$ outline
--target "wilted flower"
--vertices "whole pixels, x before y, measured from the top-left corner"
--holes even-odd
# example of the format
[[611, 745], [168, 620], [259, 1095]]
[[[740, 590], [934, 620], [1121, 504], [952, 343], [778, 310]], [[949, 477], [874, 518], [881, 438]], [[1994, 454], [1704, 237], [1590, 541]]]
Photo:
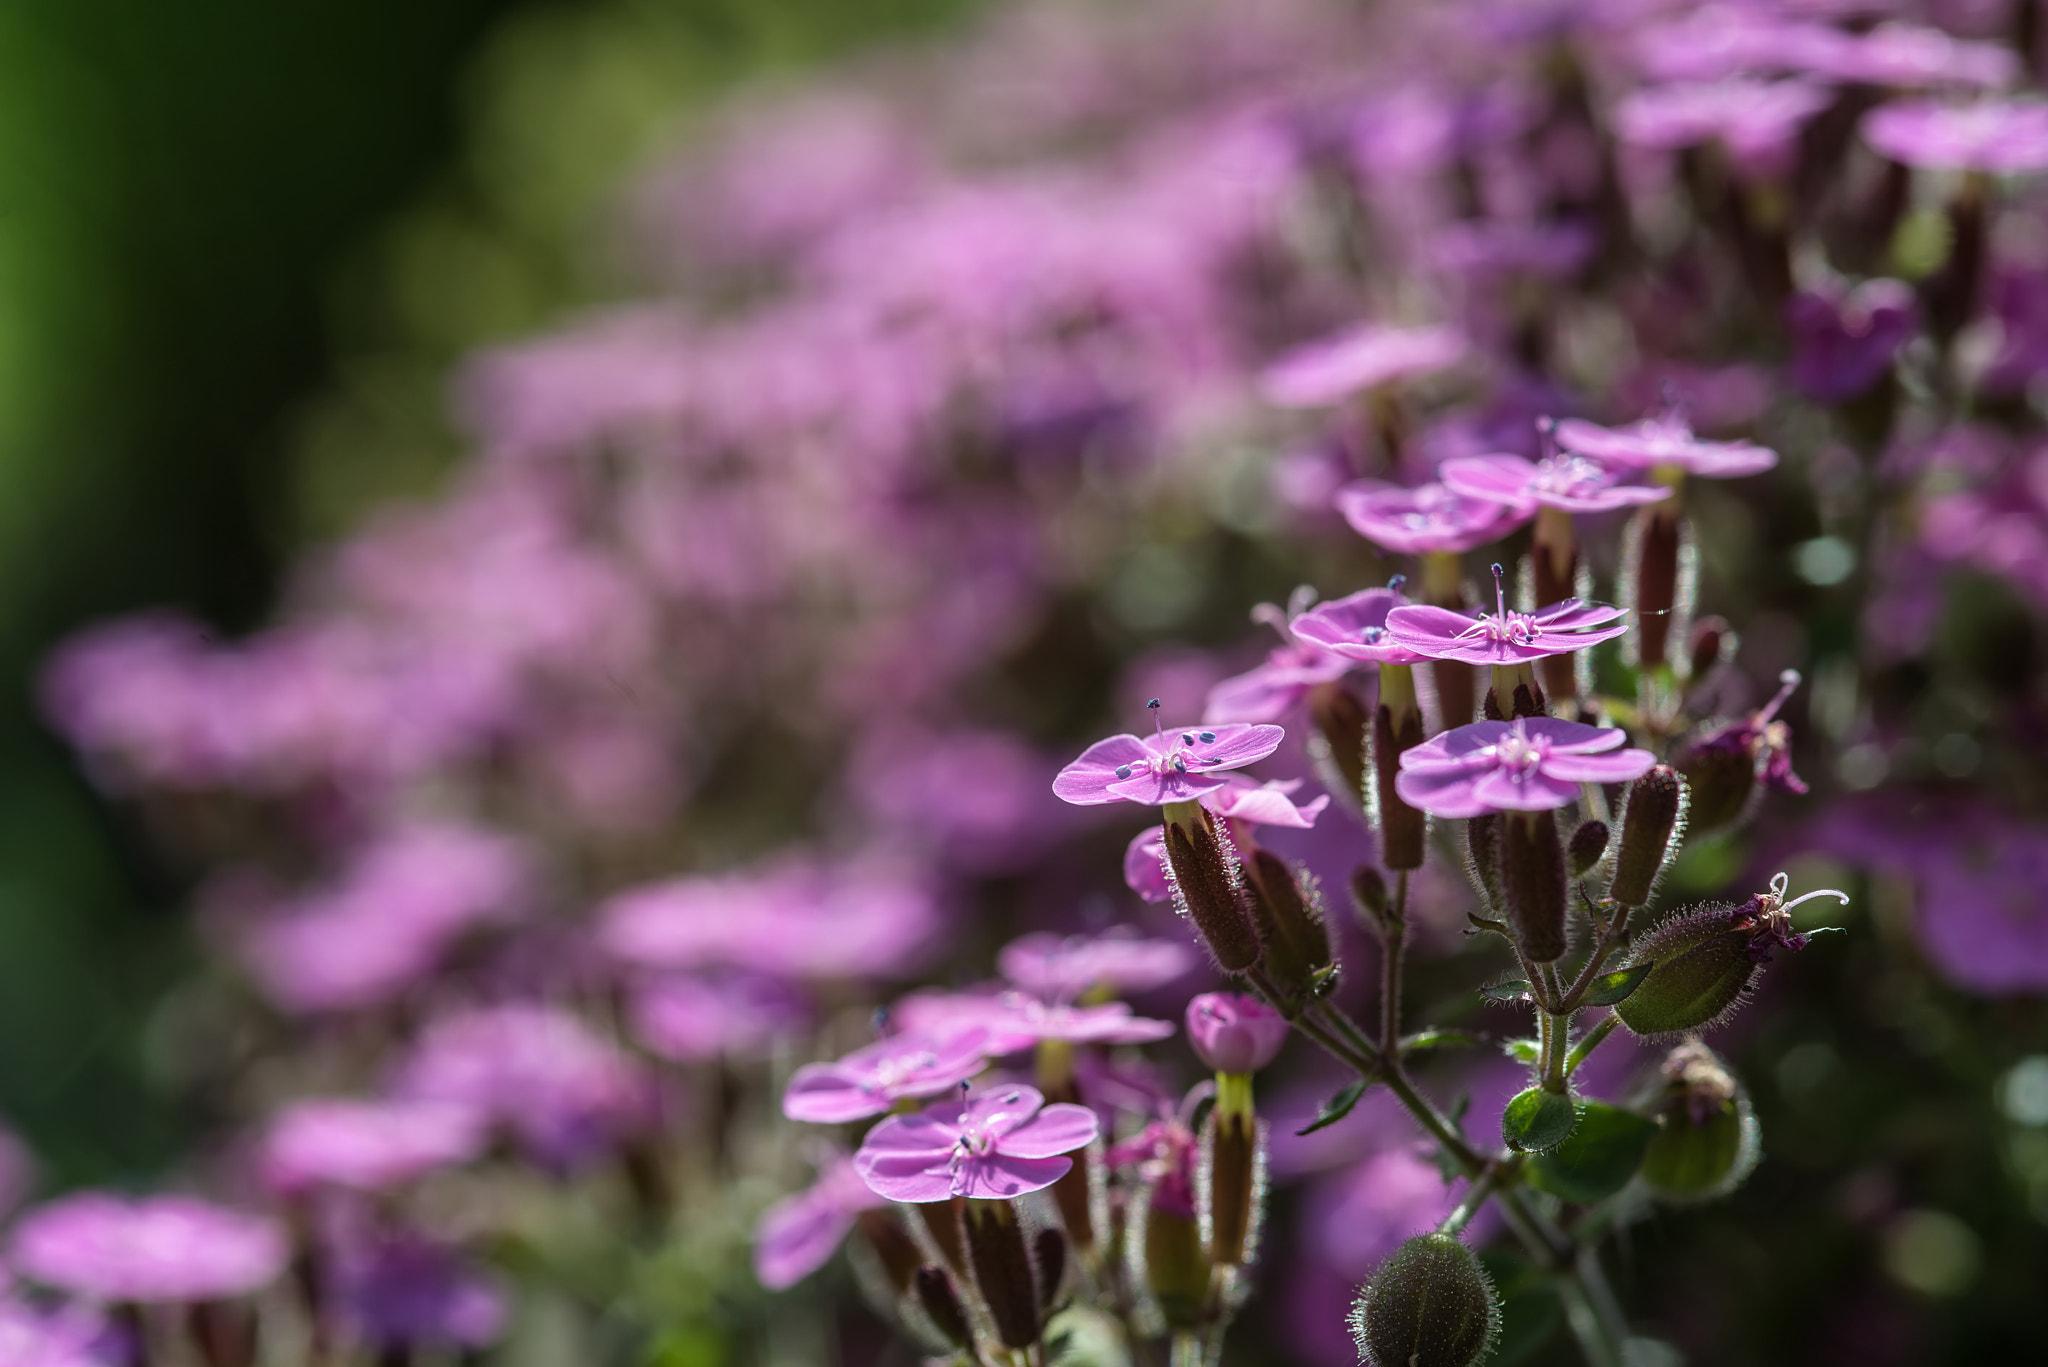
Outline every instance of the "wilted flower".
[[1634, 779], [1656, 764], [1655, 756], [1645, 750], [1623, 747], [1626, 732], [1542, 717], [1511, 721], [1480, 721], [1444, 732], [1403, 753], [1396, 788], [1405, 803], [1440, 817], [1461, 818], [1497, 812], [1550, 810], [1577, 801], [1582, 783], [1619, 783]]
[[891, 1200], [912, 1203], [943, 1201], [957, 1196], [984, 1199], [1009, 1199], [1050, 1186], [1074, 1166], [1067, 1155], [1092, 1143], [1101, 1128], [1093, 1110], [1064, 1102], [1047, 1106], [1041, 1093], [1027, 1086], [1011, 1086], [934, 1105], [917, 1114], [890, 1116], [869, 1131], [854, 1161], [861, 1176], [874, 1192]]

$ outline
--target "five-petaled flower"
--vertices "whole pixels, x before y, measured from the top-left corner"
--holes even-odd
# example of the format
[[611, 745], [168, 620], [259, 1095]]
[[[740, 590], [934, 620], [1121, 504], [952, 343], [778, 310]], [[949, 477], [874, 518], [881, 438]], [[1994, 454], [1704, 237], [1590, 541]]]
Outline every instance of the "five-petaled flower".
[[1577, 800], [1582, 783], [1621, 783], [1639, 777], [1657, 762], [1649, 750], [1622, 748], [1624, 731], [1549, 718], [1523, 718], [1512, 722], [1480, 721], [1445, 732], [1401, 754], [1396, 790], [1405, 803], [1443, 818], [1466, 818], [1488, 813], [1555, 809]]
[[1050, 1186], [1074, 1166], [1068, 1155], [1094, 1142], [1100, 1127], [1096, 1113], [1084, 1106], [1062, 1103], [1046, 1105], [1041, 1092], [1018, 1084], [928, 1107], [920, 1113], [889, 1116], [870, 1131], [853, 1161], [870, 1190], [893, 1201], [928, 1204], [953, 1198], [1010, 1199]]
[[1419, 554], [1463, 552], [1505, 536], [1526, 521], [1528, 515], [1493, 501], [1466, 497], [1437, 482], [1410, 488], [1364, 479], [1341, 487], [1333, 498], [1336, 509], [1359, 535], [1388, 551]]
[[812, 1063], [797, 1069], [784, 1096], [784, 1112], [790, 1119], [812, 1123], [841, 1123], [883, 1114], [899, 1099], [932, 1097], [948, 1091], [982, 1070], [989, 1052], [989, 1032], [975, 1025], [952, 1030], [910, 1031], [859, 1049], [832, 1063]]
[[1498, 604], [1495, 613], [1472, 615], [1424, 604], [1396, 608], [1387, 615], [1387, 631], [1397, 643], [1425, 657], [1478, 665], [1509, 666], [1582, 649], [1623, 634], [1627, 626], [1614, 620], [1624, 615], [1623, 608], [1568, 599], [1530, 614], [1506, 608], [1501, 566], [1493, 566]]
[[1647, 418], [1625, 427], [1609, 428], [1576, 418], [1559, 422], [1553, 434], [1561, 449], [1611, 466], [1635, 469], [1672, 467], [1701, 478], [1734, 478], [1757, 474], [1775, 467], [1779, 458], [1774, 450], [1750, 443], [1703, 440], [1694, 435], [1689, 423], [1676, 414]]
[[1294, 635], [1343, 659], [1380, 664], [1410, 664], [1429, 659], [1396, 641], [1386, 627], [1391, 611], [1408, 606], [1410, 601], [1395, 587], [1369, 589], [1323, 604], [1297, 617], [1291, 625]]
[[1672, 494], [1668, 486], [1638, 484], [1627, 479], [1624, 471], [1585, 456], [1560, 453], [1535, 463], [1511, 453], [1452, 458], [1444, 463], [1439, 473], [1444, 485], [1461, 495], [1496, 502], [1526, 515], [1543, 505], [1569, 513], [1590, 514], [1661, 501]]
[[1093, 744], [1057, 775], [1052, 790], [1065, 801], [1078, 805], [1099, 805], [1120, 800], [1152, 805], [1191, 801], [1224, 785], [1223, 772], [1256, 762], [1272, 754], [1284, 736], [1283, 728], [1269, 724], [1218, 723], [1159, 731], [1152, 737], [1119, 734]]

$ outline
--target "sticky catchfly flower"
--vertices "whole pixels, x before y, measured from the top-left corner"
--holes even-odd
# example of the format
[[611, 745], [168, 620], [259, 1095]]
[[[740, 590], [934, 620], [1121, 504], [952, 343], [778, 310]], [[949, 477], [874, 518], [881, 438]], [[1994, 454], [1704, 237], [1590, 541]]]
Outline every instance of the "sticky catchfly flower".
[[142, 1303], [195, 1302], [240, 1296], [261, 1289], [284, 1271], [290, 1253], [282, 1230], [270, 1220], [189, 1198], [169, 1196], [135, 1200], [89, 1191], [58, 1200], [28, 1213], [15, 1228], [10, 1260], [15, 1269], [34, 1280], [98, 1301]]
[[1187, 974], [1200, 960], [1193, 947], [1177, 941], [1143, 938], [1127, 927], [1118, 927], [1099, 935], [1061, 936], [1046, 932], [1031, 933], [1006, 945], [998, 955], [998, 967], [1004, 978], [1030, 993], [1051, 1001], [1069, 1000], [1095, 990], [1140, 992], [1163, 986]]
[[1171, 1035], [1175, 1027], [1169, 1022], [1134, 1016], [1127, 1005], [1116, 1002], [1086, 1007], [1045, 1001], [1023, 992], [916, 993], [898, 1003], [893, 1017], [908, 1030], [940, 1032], [979, 1028], [987, 1031], [986, 1054], [997, 1058], [1051, 1039], [1069, 1043], [1132, 1044], [1153, 1042]]
[[1313, 408], [1330, 406], [1390, 382], [1447, 369], [1464, 359], [1472, 344], [1456, 330], [1439, 327], [1402, 328], [1368, 324], [1301, 346], [1284, 354], [1258, 376], [1259, 394], [1277, 407]]
[[1072, 1159], [1063, 1156], [1085, 1147], [1097, 1137], [1100, 1123], [1092, 1109], [1072, 1104], [1045, 1105], [1043, 1095], [1029, 1086], [1011, 1086], [927, 1108], [921, 1113], [888, 1117], [870, 1131], [853, 1161], [871, 1190], [893, 1201], [925, 1204], [960, 1197], [1007, 1200], [1050, 1186], [1073, 1167]]
[[790, 1119], [812, 1123], [842, 1123], [882, 1114], [903, 1098], [927, 1098], [948, 1092], [984, 1068], [989, 1037], [986, 1029], [970, 1027], [955, 1031], [913, 1031], [882, 1040], [858, 1050], [833, 1063], [811, 1063], [798, 1069], [785, 1092], [783, 1110]]
[[1553, 432], [1557, 444], [1564, 452], [1581, 455], [1614, 467], [1641, 469], [1667, 466], [1704, 478], [1734, 478], [1756, 474], [1775, 467], [1778, 457], [1776, 451], [1749, 443], [1709, 441], [1698, 438], [1684, 418], [1667, 414], [1618, 428], [1607, 428], [1576, 418], [1559, 422]]
[[[1305, 803], [1297, 805], [1292, 795], [1301, 788], [1303, 780], [1273, 780], [1261, 785], [1241, 774], [1231, 774], [1225, 786], [1205, 794], [1200, 800], [1205, 808], [1234, 827], [1234, 838], [1243, 836], [1243, 827], [1270, 825], [1298, 829], [1310, 829], [1331, 800], [1327, 792]], [[1162, 903], [1172, 901], [1172, 888], [1165, 869], [1165, 838], [1163, 826], [1153, 825], [1135, 835], [1125, 851], [1124, 871], [1127, 885], [1147, 902]]]
[[861, 1211], [885, 1205], [885, 1199], [870, 1190], [849, 1158], [841, 1155], [828, 1161], [811, 1187], [768, 1208], [757, 1227], [753, 1262], [758, 1279], [768, 1290], [782, 1290], [796, 1284], [827, 1261], [852, 1230]]
[[1388, 631], [1400, 645], [1432, 659], [1454, 660], [1476, 665], [1513, 665], [1578, 650], [1622, 634], [1627, 626], [1614, 620], [1624, 615], [1623, 608], [1568, 599], [1531, 614], [1506, 608], [1502, 566], [1493, 565], [1497, 596], [1496, 612], [1474, 616], [1439, 607], [1418, 605], [1395, 609], [1388, 615]]
[[1258, 723], [1279, 721], [1318, 685], [1340, 678], [1352, 668], [1351, 661], [1296, 636], [1291, 625], [1313, 597], [1313, 590], [1302, 589], [1287, 609], [1265, 602], [1253, 610], [1253, 618], [1274, 628], [1283, 643], [1269, 652], [1266, 660], [1256, 668], [1218, 682], [1209, 692], [1203, 711], [1206, 723], [1233, 722]]
[[2048, 102], [1988, 100], [1962, 105], [1926, 100], [1891, 103], [1869, 111], [1861, 123], [1862, 138], [1882, 155], [1906, 165], [1930, 169], [1973, 170], [1996, 174], [2028, 173], [2048, 168]]
[[285, 1195], [323, 1186], [375, 1192], [398, 1187], [432, 1170], [461, 1164], [483, 1151], [488, 1135], [484, 1117], [471, 1109], [430, 1102], [321, 1099], [298, 1102], [281, 1113], [268, 1130], [261, 1148], [259, 1167], [268, 1186]]
[[1286, 1019], [1279, 1011], [1256, 998], [1230, 993], [1205, 993], [1190, 1000], [1186, 1013], [1186, 1025], [1190, 1044], [1206, 1066], [1220, 1073], [1245, 1074], [1257, 1071], [1272, 1061], [1285, 1041], [1289, 1027]]
[[[1150, 805], [1189, 801], [1224, 785], [1223, 772], [1256, 762], [1272, 754], [1284, 736], [1283, 728], [1269, 724], [1219, 723], [1157, 730], [1151, 738], [1125, 734], [1098, 741], [1059, 773], [1052, 788], [1056, 795], [1075, 805], [1099, 805], [1120, 800]], [[1156, 715], [1159, 704], [1156, 699], [1148, 704]]]
[[1571, 513], [1591, 514], [1660, 501], [1670, 496], [1670, 487], [1632, 482], [1622, 470], [1579, 455], [1557, 454], [1535, 463], [1510, 453], [1454, 458], [1445, 462], [1439, 472], [1444, 484], [1460, 495], [1497, 502], [1522, 514], [1531, 514], [1541, 505]]
[[1619, 783], [1637, 778], [1657, 762], [1648, 750], [1621, 747], [1626, 733], [1552, 718], [1522, 718], [1512, 722], [1481, 721], [1447, 731], [1403, 753], [1395, 788], [1405, 803], [1440, 817], [1463, 818], [1494, 812], [1549, 810], [1577, 801], [1581, 783]]
[[1499, 503], [1460, 495], [1439, 482], [1409, 488], [1365, 479], [1338, 489], [1333, 504], [1354, 531], [1384, 550], [1414, 554], [1462, 552], [1503, 537], [1527, 520], [1527, 516]]
[[1397, 642], [1387, 631], [1387, 618], [1394, 609], [1409, 606], [1409, 600], [1399, 591], [1404, 579], [1399, 576], [1388, 587], [1370, 589], [1321, 605], [1299, 616], [1291, 625], [1296, 635], [1344, 659], [1383, 664], [1412, 664], [1428, 658]]

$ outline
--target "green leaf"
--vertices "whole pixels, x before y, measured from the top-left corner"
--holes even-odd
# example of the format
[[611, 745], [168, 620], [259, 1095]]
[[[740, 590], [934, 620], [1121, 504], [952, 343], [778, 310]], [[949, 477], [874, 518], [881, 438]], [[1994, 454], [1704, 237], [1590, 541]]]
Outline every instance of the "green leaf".
[[1467, 1031], [1455, 1029], [1430, 1029], [1405, 1038], [1400, 1042], [1404, 1052], [1453, 1047], [1475, 1047], [1485, 1042], [1479, 1036]]
[[1563, 1322], [1562, 1305], [1553, 1278], [1512, 1252], [1490, 1248], [1478, 1254], [1481, 1263], [1493, 1281], [1501, 1301], [1502, 1332], [1492, 1355], [1484, 1359], [1489, 1367], [1511, 1367], [1539, 1351]]
[[1500, 1003], [1514, 1003], [1522, 1001], [1531, 992], [1531, 984], [1525, 980], [1509, 980], [1481, 988], [1481, 995], [1487, 1000]]
[[1555, 1147], [1565, 1140], [1572, 1132], [1576, 1117], [1575, 1105], [1567, 1094], [1549, 1091], [1539, 1086], [1529, 1088], [1513, 1098], [1505, 1108], [1502, 1119], [1502, 1137], [1511, 1149], [1522, 1152], [1538, 1152]]
[[1529, 1169], [1531, 1183], [1563, 1200], [1585, 1204], [1605, 1199], [1624, 1188], [1636, 1173], [1657, 1127], [1652, 1121], [1633, 1112], [1602, 1102], [1589, 1100], [1578, 1105], [1575, 1125], [1566, 1139], [1550, 1151], [1533, 1157]]
[[1505, 1053], [1519, 1062], [1533, 1066], [1540, 1061], [1541, 1051], [1541, 1040], [1531, 1037], [1509, 1039], [1503, 1042], [1502, 1047]]
[[1366, 1090], [1367, 1084], [1361, 1080], [1349, 1084], [1328, 1100], [1313, 1121], [1303, 1129], [1296, 1131], [1297, 1135], [1306, 1135], [1326, 1127], [1342, 1119], [1352, 1111]]
[[1654, 968], [1655, 963], [1645, 963], [1597, 976], [1591, 984], [1583, 1005], [1596, 1007], [1617, 1005], [1631, 995]]
[[1315, 971], [1310, 980], [1308, 990], [1310, 995], [1317, 998], [1326, 996], [1337, 987], [1340, 977], [1338, 964], [1332, 963]]

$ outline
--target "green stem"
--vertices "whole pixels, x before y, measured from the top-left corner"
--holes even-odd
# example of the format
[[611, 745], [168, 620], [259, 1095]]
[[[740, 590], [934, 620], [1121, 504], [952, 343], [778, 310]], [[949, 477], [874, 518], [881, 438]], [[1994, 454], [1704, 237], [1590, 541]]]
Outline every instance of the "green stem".
[[1380, 1053], [1391, 1060], [1400, 1057], [1400, 1023], [1405, 944], [1405, 916], [1409, 885], [1409, 870], [1398, 871], [1394, 901], [1384, 924]]
[[1611, 1012], [1592, 1028], [1581, 1041], [1570, 1050], [1564, 1066], [1565, 1077], [1569, 1078], [1588, 1055], [1616, 1029], [1620, 1022], [1619, 1015]]
[[1489, 1165], [1487, 1169], [1469, 1189], [1458, 1206], [1438, 1227], [1438, 1233], [1455, 1236], [1459, 1234], [1494, 1192], [1499, 1183], [1500, 1171], [1498, 1165]]

